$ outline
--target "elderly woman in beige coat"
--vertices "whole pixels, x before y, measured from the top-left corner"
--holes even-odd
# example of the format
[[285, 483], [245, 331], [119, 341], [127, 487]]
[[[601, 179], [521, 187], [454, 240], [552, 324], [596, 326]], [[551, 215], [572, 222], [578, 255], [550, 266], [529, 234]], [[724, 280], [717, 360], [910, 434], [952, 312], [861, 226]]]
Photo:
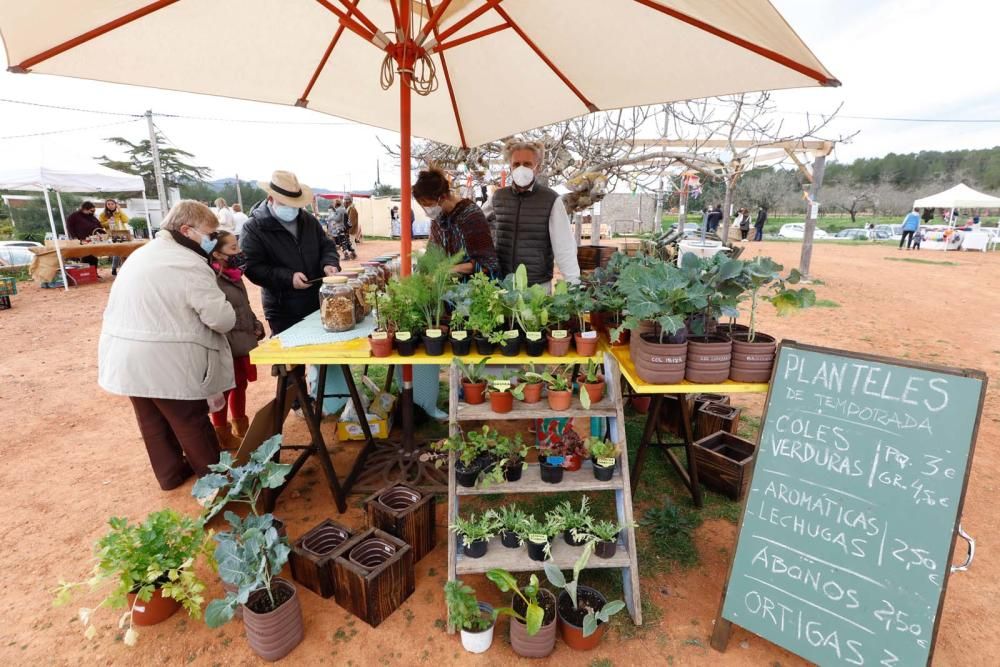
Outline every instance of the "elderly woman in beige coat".
[[133, 254], [113, 285], [105, 312], [99, 346], [99, 384], [104, 390], [130, 398], [155, 476], [164, 491], [178, 487], [193, 474], [205, 475], [210, 465], [219, 461], [219, 445], [209, 418], [208, 399], [234, 387], [233, 360], [225, 334], [235, 325], [235, 312], [218, 286], [208, 259], [216, 243], [214, 233], [219, 223], [209, 207], [194, 201], [181, 201], [170, 210], [154, 240]]

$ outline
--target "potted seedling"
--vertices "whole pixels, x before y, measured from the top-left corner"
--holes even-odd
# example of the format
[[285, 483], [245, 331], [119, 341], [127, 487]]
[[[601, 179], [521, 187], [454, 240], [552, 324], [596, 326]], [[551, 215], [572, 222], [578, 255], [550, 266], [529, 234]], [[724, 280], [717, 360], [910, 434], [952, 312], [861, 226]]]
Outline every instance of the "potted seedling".
[[486, 357], [478, 362], [463, 363], [461, 359], [455, 359], [454, 363], [458, 366], [461, 376], [462, 391], [466, 402], [471, 405], [482, 404], [485, 400], [485, 393], [489, 376], [486, 372], [486, 366], [490, 357]]
[[613, 477], [618, 455], [620, 451], [617, 446], [603, 438], [591, 436], [585, 440], [584, 445], [588, 455], [592, 461], [594, 477], [601, 481], [610, 481]]
[[524, 386], [515, 384], [512, 381], [514, 374], [505, 373], [500, 376], [491, 380], [487, 391], [490, 401], [491, 409], [495, 412], [499, 414], [509, 413], [513, 408], [513, 404], [514, 398], [522, 399]]
[[192, 618], [200, 618], [204, 585], [194, 572], [194, 564], [201, 557], [210, 555], [210, 542], [203, 529], [203, 523], [195, 518], [183, 516], [170, 508], [149, 514], [141, 523], [131, 524], [124, 518], [111, 518], [108, 523], [111, 530], [96, 543], [96, 562], [89, 582], [75, 583], [60, 581], [54, 604], [58, 606], [68, 603], [75, 588], [88, 586], [90, 590], [110, 586], [102, 600], [94, 608], [80, 608], [78, 614], [87, 639], [97, 636], [97, 627], [92, 621], [99, 608], [126, 609], [119, 619], [117, 627], [125, 629], [123, 640], [127, 646], [134, 646], [139, 638], [136, 626], [152, 625], [167, 619], [182, 606]]
[[536, 573], [531, 575], [528, 583], [523, 589], [519, 587], [515, 578], [506, 570], [494, 569], [487, 572], [487, 577], [504, 593], [513, 592], [511, 607], [497, 609], [497, 613], [511, 616], [510, 631], [511, 648], [522, 657], [537, 658], [549, 656], [554, 648], [556, 629], [556, 600], [554, 595], [549, 591], [540, 587]]
[[366, 287], [366, 299], [369, 305], [373, 309], [376, 325], [376, 329], [368, 336], [372, 357], [385, 357], [390, 356], [394, 345], [394, 335], [395, 325], [390, 319], [390, 309], [388, 305], [388, 300], [384, 293], [380, 292], [375, 285], [371, 284]]
[[576, 547], [583, 546], [585, 540], [577, 538], [577, 534], [588, 526], [591, 519], [589, 507], [589, 498], [585, 494], [581, 498], [579, 509], [575, 509], [568, 500], [559, 504], [547, 513], [546, 518], [557, 530], [562, 532], [564, 540], [569, 546]]
[[469, 283], [463, 282], [451, 286], [444, 298], [451, 306], [449, 334], [449, 341], [451, 345], [451, 351], [454, 356], [465, 356], [470, 353], [473, 340], [472, 334], [468, 329], [468, 322], [470, 301], [469, 294]]
[[544, 383], [536, 369], [534, 363], [530, 363], [527, 367], [519, 372], [517, 377], [519, 385], [523, 387], [522, 391], [523, 395], [522, 401], [529, 404], [540, 403]]
[[706, 304], [700, 313], [692, 314], [689, 322], [693, 336], [689, 336], [685, 377], [688, 381], [700, 383], [719, 383], [728, 379], [732, 352], [732, 340], [716, 333], [717, 322], [723, 317], [737, 317], [739, 313], [737, 306], [739, 298], [745, 291], [744, 262], [726, 257], [722, 252], [710, 258], [698, 258], [692, 252], [682, 256], [681, 271], [688, 276], [692, 283], [700, 285], [706, 294]]
[[483, 272], [477, 272], [468, 281], [467, 306], [468, 314], [466, 318], [467, 327], [474, 333], [474, 342], [478, 353], [482, 355], [492, 354], [495, 346], [501, 340], [503, 335], [500, 330], [504, 322], [504, 310], [499, 286]]
[[607, 334], [612, 345], [622, 345], [628, 343], [628, 330], [620, 328], [622, 320], [622, 313], [626, 306], [626, 299], [616, 286], [617, 278], [621, 270], [631, 262], [635, 262], [619, 252], [611, 257], [607, 267], [600, 267], [595, 270], [588, 281], [588, 287], [593, 299], [594, 307], [590, 314], [591, 323], [594, 329], [603, 334]]
[[552, 323], [546, 336], [547, 352], [550, 356], [564, 356], [568, 353], [572, 338], [572, 325], [575, 315], [573, 297], [570, 293], [568, 283], [560, 282], [554, 285], [552, 299], [549, 309], [549, 318]]
[[522, 263], [503, 283], [503, 300], [509, 320], [524, 333], [524, 342], [528, 356], [539, 357], [546, 351], [546, 341], [543, 334], [549, 320], [549, 307], [552, 299], [541, 285], [528, 285], [526, 268]]
[[400, 279], [395, 277], [387, 283], [385, 294], [380, 299], [382, 307], [388, 311], [388, 316], [395, 326], [395, 338], [396, 348], [401, 356], [413, 356], [418, 342], [417, 335], [424, 321], [421, 309], [422, 295], [420, 283], [412, 276]]
[[470, 653], [484, 653], [492, 645], [496, 614], [488, 603], [477, 601], [474, 589], [459, 580], [447, 582], [444, 587], [446, 604], [448, 611], [448, 621], [451, 626], [459, 628], [463, 647]]
[[580, 331], [574, 335], [574, 342], [577, 353], [581, 356], [591, 356], [595, 354], [598, 342], [598, 332], [588, 328], [586, 320], [587, 313], [592, 309], [593, 299], [584, 286], [577, 284], [569, 287], [575, 317]]
[[[455, 454], [455, 470], [456, 480], [459, 485], [465, 487], [474, 487], [477, 479], [483, 467], [479, 449], [475, 443], [465, 438], [460, 432], [447, 438], [430, 444], [431, 450], [440, 454]], [[435, 466], [439, 468], [447, 463], [447, 458], [442, 458], [435, 460]]]
[[591, 650], [597, 646], [606, 631], [607, 623], [612, 616], [625, 608], [625, 602], [618, 600], [609, 602], [603, 594], [592, 588], [579, 585], [579, 576], [586, 566], [593, 550], [593, 543], [589, 541], [573, 567], [573, 581], [567, 581], [559, 568], [551, 563], [546, 563], [544, 567], [546, 577], [550, 584], [562, 590], [557, 602], [560, 634], [567, 645], [576, 650]]
[[415, 290], [414, 298], [422, 316], [425, 327], [423, 334], [424, 348], [429, 356], [438, 356], [443, 355], [446, 338], [442, 320], [446, 310], [445, 296], [455, 279], [453, 268], [462, 259], [460, 254], [450, 256], [439, 246], [433, 244], [428, 246], [424, 252], [417, 260], [414, 274], [407, 279], [414, 284]]
[[538, 456], [540, 471], [540, 477], [543, 482], [553, 484], [561, 483], [565, 470], [564, 464], [565, 458], [561, 441], [549, 441], [547, 444], [538, 446]]
[[601, 401], [604, 397], [606, 387], [603, 374], [603, 365], [589, 358], [586, 366], [581, 368], [579, 381], [583, 388], [580, 394], [581, 404], [584, 408], [589, 409], [592, 404]]
[[567, 471], [572, 472], [579, 471], [586, 456], [586, 451], [583, 440], [572, 426], [568, 425], [560, 436], [557, 442], [559, 453], [563, 458], [563, 466]]
[[568, 410], [571, 404], [573, 383], [571, 377], [572, 367], [568, 365], [555, 366], [543, 373], [526, 373], [525, 378], [538, 379], [545, 383], [548, 391], [547, 398], [550, 409], [557, 411]]
[[473, 512], [467, 519], [457, 516], [449, 528], [462, 538], [463, 552], [468, 558], [480, 558], [487, 553], [489, 540], [497, 534], [498, 524], [494, 515], [489, 512], [485, 512], [478, 517]]
[[589, 539], [595, 543], [594, 554], [598, 557], [604, 559], [612, 558], [617, 550], [617, 544], [620, 533], [626, 526], [612, 521], [592, 519], [585, 529], [578, 532], [580, 539]]
[[498, 435], [495, 444], [495, 451], [501, 462], [499, 466], [503, 472], [503, 478], [509, 482], [518, 481], [527, 465], [525, 461], [530, 448], [524, 442], [519, 432], [512, 437]]
[[551, 557], [551, 546], [554, 538], [559, 532], [558, 528], [547, 516], [543, 522], [533, 515], [528, 515], [518, 528], [518, 536], [526, 543], [529, 557], [535, 561], [543, 561]]
[[502, 506], [497, 509], [492, 509], [487, 511], [492, 512], [497, 523], [502, 545], [507, 548], [519, 548], [523, 542], [520, 533], [525, 521], [528, 519], [528, 515], [515, 504]]

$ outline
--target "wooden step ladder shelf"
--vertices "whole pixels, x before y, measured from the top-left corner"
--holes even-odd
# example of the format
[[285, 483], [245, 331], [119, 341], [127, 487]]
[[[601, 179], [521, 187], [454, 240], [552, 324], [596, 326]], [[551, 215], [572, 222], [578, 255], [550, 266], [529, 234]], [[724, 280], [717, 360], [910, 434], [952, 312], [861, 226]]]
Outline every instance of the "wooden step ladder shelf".
[[[468, 405], [459, 401], [460, 374], [454, 363], [449, 374], [449, 412], [450, 434], [460, 433], [460, 421], [526, 420], [544, 418], [598, 417], [608, 418], [610, 438], [620, 449], [619, 461], [612, 479], [606, 482], [594, 479], [591, 462], [586, 461], [579, 471], [565, 472], [562, 482], [556, 484], [542, 483], [538, 464], [529, 464], [518, 481], [492, 484], [487, 488], [458, 486], [456, 479], [454, 453], [449, 458], [449, 481], [448, 514], [450, 525], [459, 514], [460, 498], [490, 494], [516, 494], [578, 492], [614, 492], [617, 522], [631, 526], [634, 522], [619, 365], [610, 353], [602, 352], [597, 356], [604, 361], [607, 397], [585, 410], [576, 395], [568, 411], [552, 411], [546, 403], [526, 404], [516, 401], [512, 412], [500, 414], [493, 412], [488, 404]], [[525, 546], [515, 549], [505, 548], [498, 538], [491, 540], [486, 556], [476, 559], [464, 556], [457, 536], [449, 530], [448, 559], [449, 581], [463, 574], [484, 573], [493, 568], [501, 568], [513, 572], [542, 572], [544, 563], [530, 559]], [[638, 566], [634, 528], [622, 530], [615, 555], [607, 560], [592, 555], [587, 568], [616, 568], [621, 570], [624, 596], [627, 609], [636, 626], [642, 624]], [[553, 561], [563, 570], [571, 569], [583, 548], [568, 546], [561, 535], [555, 538], [551, 548]], [[523, 356], [514, 358], [498, 357], [490, 359], [489, 365], [511, 365], [526, 364], [538, 360]], [[578, 363], [579, 359], [571, 358], [562, 363]]]

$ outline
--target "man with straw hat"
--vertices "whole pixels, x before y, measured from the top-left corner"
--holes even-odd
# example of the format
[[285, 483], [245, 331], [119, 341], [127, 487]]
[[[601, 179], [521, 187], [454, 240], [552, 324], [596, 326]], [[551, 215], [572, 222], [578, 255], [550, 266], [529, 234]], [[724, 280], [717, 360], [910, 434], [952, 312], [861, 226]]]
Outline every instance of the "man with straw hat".
[[309, 187], [299, 182], [295, 174], [287, 171], [274, 171], [270, 181], [260, 181], [259, 186], [267, 192], [268, 198], [254, 209], [243, 227], [240, 244], [246, 258], [245, 274], [254, 283], [261, 287], [264, 312], [272, 333], [278, 334], [319, 308], [319, 278], [340, 271], [340, 261], [334, 241], [327, 236], [318, 220], [304, 208], [312, 202], [313, 194]]

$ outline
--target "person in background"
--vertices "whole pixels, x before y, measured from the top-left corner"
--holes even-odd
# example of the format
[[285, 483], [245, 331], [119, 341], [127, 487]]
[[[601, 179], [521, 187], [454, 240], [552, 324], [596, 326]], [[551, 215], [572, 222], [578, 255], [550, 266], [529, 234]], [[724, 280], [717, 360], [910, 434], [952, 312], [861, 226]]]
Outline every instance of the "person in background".
[[[105, 207], [99, 217], [102, 227], [109, 232], [132, 232], [128, 224], [129, 218], [120, 208], [116, 200], [112, 199], [108, 199], [105, 203]], [[112, 256], [112, 276], [117, 275], [119, 269], [124, 260], [120, 257]]]
[[268, 195], [267, 202], [255, 207], [243, 228], [241, 246], [246, 256], [245, 276], [262, 288], [262, 299], [265, 317], [273, 334], [279, 334], [319, 308], [319, 278], [337, 273], [340, 269], [340, 261], [334, 241], [328, 237], [317, 219], [304, 208], [312, 202], [312, 190], [299, 182], [294, 173], [275, 170], [270, 181], [258, 182]]
[[224, 198], [219, 197], [214, 201], [215, 209], [215, 214], [219, 222], [219, 230], [235, 234], [235, 222], [232, 211], [228, 206]]
[[741, 241], [747, 241], [749, 235], [750, 223], [750, 215], [748, 209], [742, 208], [738, 210], [734, 225], [739, 228], [741, 236]]
[[236, 323], [236, 313], [220, 289], [208, 258], [217, 245], [214, 235], [219, 222], [209, 207], [193, 200], [182, 200], [171, 208], [154, 240], [135, 251], [111, 289], [104, 315], [98, 350], [98, 383], [105, 391], [130, 398], [153, 471], [162, 490], [177, 488], [193, 474], [205, 475], [219, 459], [218, 441], [208, 416], [209, 400], [234, 387], [232, 354], [225, 335]]
[[934, 208], [924, 208], [922, 216], [922, 220], [925, 225], [929, 225], [934, 218]]
[[707, 227], [707, 232], [712, 233], [716, 233], [723, 217], [721, 208], [721, 204], [716, 204], [714, 208], [709, 213], [706, 221]]
[[346, 226], [348, 233], [353, 239], [355, 244], [361, 244], [363, 239], [363, 235], [360, 224], [359, 217], [359, 213], [353, 201], [353, 197], [349, 195], [345, 199], [345, 218], [347, 222]]
[[[233, 365], [235, 387], [226, 393], [226, 399], [221, 408], [209, 415], [222, 449], [237, 449], [250, 424], [246, 412], [246, 391], [249, 383], [257, 380], [256, 366], [250, 362], [249, 353], [265, 335], [263, 325], [253, 312], [242, 276], [245, 257], [240, 248], [236, 236], [228, 232], [219, 231], [217, 235], [218, 244], [212, 255], [211, 265], [217, 276], [217, 284], [236, 313], [235, 325], [226, 335], [230, 348]], [[227, 422], [227, 411], [233, 421]]]
[[441, 171], [433, 168], [420, 172], [412, 190], [413, 196], [424, 209], [431, 221], [428, 245], [437, 245], [450, 255], [463, 254], [463, 260], [453, 270], [465, 276], [482, 271], [493, 277], [499, 277], [499, 263], [488, 223], [481, 209], [470, 199], [460, 197], [452, 191], [446, 175]]
[[570, 226], [569, 218], [560, 196], [553, 190], [538, 182], [538, 176], [544, 157], [544, 146], [539, 142], [518, 141], [506, 145], [504, 153], [511, 170], [512, 185], [497, 189], [482, 210], [492, 226], [501, 277], [510, 274], [522, 263], [526, 266], [529, 284], [541, 284], [549, 288], [553, 277], [553, 268], [557, 265], [564, 280], [575, 284], [580, 278], [576, 241]]
[[396, 237], [402, 236], [401, 235], [400, 212], [399, 207], [394, 205], [390, 210], [390, 230], [391, 236]]
[[768, 211], [767, 206], [761, 205], [758, 211], [754, 225], [755, 231], [754, 239], [753, 240], [758, 242], [763, 240], [763, 230], [768, 218]]
[[867, 236], [870, 241], [876, 241], [876, 233], [875, 226], [874, 222], [870, 222], [867, 227]]
[[902, 224], [902, 233], [898, 248], [901, 250], [905, 241], [908, 249], [912, 248], [911, 247], [915, 233], [919, 229], [921, 221], [918, 207], [914, 209], [906, 215]]
[[334, 241], [345, 259], [355, 259], [357, 256], [354, 248], [351, 243], [351, 237], [346, 222], [347, 218], [346, 211], [341, 200], [337, 200], [331, 213], [327, 225], [327, 233]]
[[923, 228], [918, 228], [913, 235], [913, 241], [912, 250], [919, 250], [920, 246], [925, 234]]
[[[104, 230], [100, 222], [95, 215], [96, 207], [91, 201], [84, 201], [78, 210], [66, 217], [66, 228], [69, 235], [72, 239], [83, 241], [96, 233], [103, 234]], [[82, 261], [94, 267], [98, 266], [98, 257], [90, 255], [81, 258]]]
[[248, 216], [242, 212], [242, 206], [235, 202], [232, 206], [232, 214], [234, 230], [234, 234], [238, 241], [242, 233], [243, 226], [248, 219]]

